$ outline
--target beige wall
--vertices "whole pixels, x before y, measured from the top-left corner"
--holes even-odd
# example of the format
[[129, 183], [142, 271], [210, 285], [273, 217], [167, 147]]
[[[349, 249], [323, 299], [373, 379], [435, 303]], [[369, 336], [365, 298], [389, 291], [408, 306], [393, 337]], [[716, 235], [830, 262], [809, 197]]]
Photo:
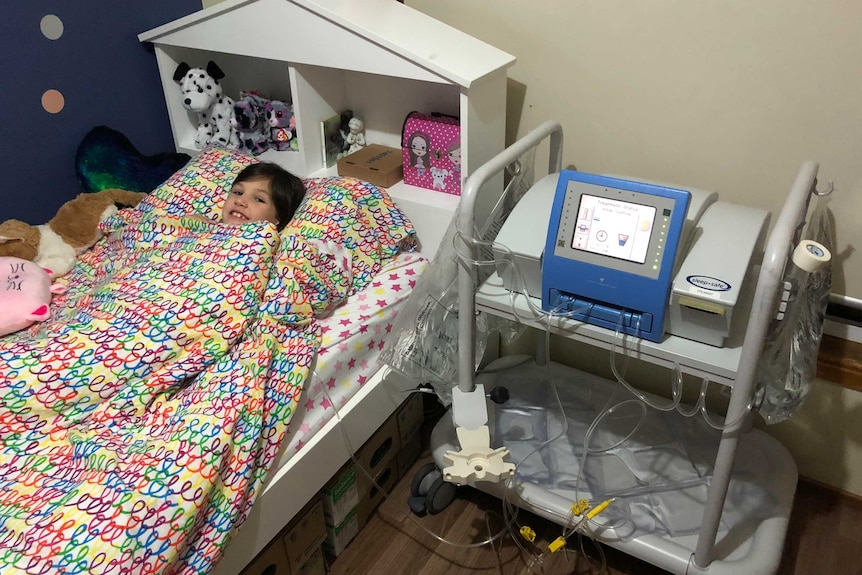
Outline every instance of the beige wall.
[[[408, 5], [515, 55], [519, 59], [510, 72], [509, 133], [521, 135], [546, 119], [560, 120], [565, 132], [564, 162], [585, 171], [621, 173], [719, 191], [726, 200], [778, 211], [802, 161], [819, 161], [821, 189], [832, 179], [836, 188], [831, 204], [835, 213], [839, 251], [835, 292], [862, 299], [862, 255], [853, 252], [862, 239], [862, 38], [862, 3], [849, 1], [778, 0], [703, 2], [684, 0], [625, 1], [406, 0]], [[819, 380], [801, 411], [791, 420], [765, 428], [792, 451], [801, 474], [862, 495], [862, 395]]]
[[837, 190], [832, 203], [838, 226], [839, 265], [834, 292], [862, 299], [862, 255], [853, 252], [862, 239], [862, 35], [862, 3], [845, 0], [724, 0], [720, 2], [693, 2], [689, 0], [652, 0], [648, 2], [564, 0], [407, 0], [408, 5], [507, 51], [519, 58], [508, 77], [522, 85], [509, 96], [522, 102], [510, 102], [509, 122], [522, 134], [548, 118], [562, 122], [565, 134], [564, 162], [584, 171], [625, 174], [718, 191], [727, 200], [777, 211], [803, 160], [819, 161], [821, 189], [832, 179]]

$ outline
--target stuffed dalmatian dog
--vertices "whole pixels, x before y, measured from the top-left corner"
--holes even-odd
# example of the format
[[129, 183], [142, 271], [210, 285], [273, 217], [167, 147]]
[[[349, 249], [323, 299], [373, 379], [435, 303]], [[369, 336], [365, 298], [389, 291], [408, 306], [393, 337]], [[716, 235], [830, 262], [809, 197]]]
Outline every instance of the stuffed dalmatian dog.
[[209, 61], [206, 68], [191, 68], [185, 61], [179, 64], [173, 76], [174, 81], [179, 84], [182, 96], [182, 104], [187, 110], [198, 113], [198, 125], [195, 144], [200, 150], [211, 143], [217, 143], [223, 146], [235, 149], [239, 146], [238, 136], [230, 121], [234, 117], [233, 100], [224, 94], [219, 82], [225, 75], [214, 61]]

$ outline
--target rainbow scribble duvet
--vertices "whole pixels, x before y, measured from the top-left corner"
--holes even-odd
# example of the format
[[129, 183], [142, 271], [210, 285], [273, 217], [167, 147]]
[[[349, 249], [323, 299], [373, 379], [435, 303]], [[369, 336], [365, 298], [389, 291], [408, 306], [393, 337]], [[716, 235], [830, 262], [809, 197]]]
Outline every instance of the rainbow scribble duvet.
[[251, 224], [235, 227], [213, 225], [187, 218], [140, 214], [117, 224], [91, 253], [83, 256], [69, 278], [69, 293], [53, 306], [55, 318], [0, 342], [0, 573], [54, 574], [59, 573], [206, 573], [220, 557], [232, 527], [245, 519], [277, 449], [320, 341], [307, 293], [308, 270], [295, 274], [299, 258], [284, 253], [285, 249], [271, 224]]

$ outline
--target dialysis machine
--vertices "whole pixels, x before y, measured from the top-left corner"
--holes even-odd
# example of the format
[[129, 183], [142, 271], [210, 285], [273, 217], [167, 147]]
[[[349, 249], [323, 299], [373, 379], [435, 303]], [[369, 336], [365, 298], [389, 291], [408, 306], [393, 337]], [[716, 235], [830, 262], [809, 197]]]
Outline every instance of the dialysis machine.
[[[719, 201], [717, 193], [690, 188], [684, 190], [660, 184], [564, 170], [538, 181], [517, 204], [498, 234], [496, 244], [508, 248], [517, 265], [498, 265], [498, 271], [507, 289], [541, 299], [544, 310], [568, 314], [577, 319], [659, 343], [666, 333], [721, 347], [730, 333], [734, 313], [754, 264], [760, 263], [769, 216], [767, 211]], [[494, 255], [503, 262], [507, 256], [499, 250]], [[548, 230], [544, 233], [527, 234], [523, 230]]]
[[[414, 485], [447, 483], [468, 484], [564, 525], [571, 523], [579, 497], [607, 497], [629, 505], [609, 523], [585, 526], [595, 538], [674, 573], [775, 573], [781, 552], [798, 474], [788, 451], [764, 432], [748, 429], [755, 369], [766, 332], [777, 308], [781, 277], [794, 231], [799, 229], [816, 183], [817, 164], [809, 161], [802, 168], [766, 244], [769, 212], [721, 201], [716, 193], [647, 181], [561, 170], [562, 131], [558, 123], [547, 122], [502, 152], [467, 179], [459, 210], [459, 232], [471, 238], [476, 195], [484, 183], [550, 137], [549, 175], [534, 184], [508, 215], [495, 240], [496, 278], [506, 295], [489, 295], [483, 283], [476, 292], [474, 268], [459, 265], [459, 379], [452, 392], [452, 407], [433, 431], [431, 443], [440, 477], [431, 482], [417, 476]], [[620, 333], [629, 338], [631, 353], [696, 376], [714, 372], [732, 391], [724, 425], [711, 424], [703, 442], [681, 443], [673, 434], [679, 430], [687, 441], [693, 435], [654, 410], [607, 416], [599, 404], [616, 396], [615, 383], [554, 364], [546, 367], [508, 365], [474, 376], [475, 310], [542, 325], [529, 310], [540, 307], [548, 317], [564, 316], [566, 324], [556, 332], [610, 351]], [[484, 392], [508, 373], [514, 399], [501, 406], [488, 401]], [[640, 436], [620, 431], [623, 440], [636, 439], [633, 448], [608, 438], [633, 421]], [[591, 451], [583, 437], [606, 436], [608, 449]], [[527, 310], [512, 310], [522, 300], [532, 302]], [[548, 392], [547, 381], [560, 381]]]

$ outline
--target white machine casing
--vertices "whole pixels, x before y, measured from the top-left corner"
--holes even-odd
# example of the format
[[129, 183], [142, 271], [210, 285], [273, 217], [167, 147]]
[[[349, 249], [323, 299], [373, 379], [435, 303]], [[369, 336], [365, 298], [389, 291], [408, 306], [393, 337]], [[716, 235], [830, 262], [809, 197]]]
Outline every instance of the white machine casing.
[[743, 292], [747, 287], [753, 267], [760, 264], [770, 215], [767, 211], [719, 201], [715, 201], [708, 208], [700, 219], [689, 247], [673, 280], [666, 329], [671, 334], [719, 347], [723, 346], [731, 331], [735, 311], [741, 302]]
[[[505, 287], [510, 291], [524, 293], [534, 298], [541, 299], [542, 284], [541, 260], [546, 241], [547, 231], [559, 174], [549, 174], [534, 184], [515, 206], [500, 230], [495, 240], [493, 253], [497, 261], [512, 261], [514, 265], [498, 263], [496, 267]], [[508, 252], [500, 247], [508, 248]]]
[[[617, 175], [610, 177], [688, 190], [692, 196], [682, 233], [673, 279], [665, 329], [666, 333], [718, 347], [723, 346], [732, 329], [736, 309], [739, 305], [752, 269], [761, 262], [770, 213], [760, 209], [718, 201], [718, 193], [678, 185]], [[513, 210], [500, 230], [495, 242], [494, 255], [498, 261], [512, 261], [515, 265], [497, 263], [497, 271], [506, 289], [542, 299], [542, 256], [559, 174], [550, 174], [535, 183]]]

